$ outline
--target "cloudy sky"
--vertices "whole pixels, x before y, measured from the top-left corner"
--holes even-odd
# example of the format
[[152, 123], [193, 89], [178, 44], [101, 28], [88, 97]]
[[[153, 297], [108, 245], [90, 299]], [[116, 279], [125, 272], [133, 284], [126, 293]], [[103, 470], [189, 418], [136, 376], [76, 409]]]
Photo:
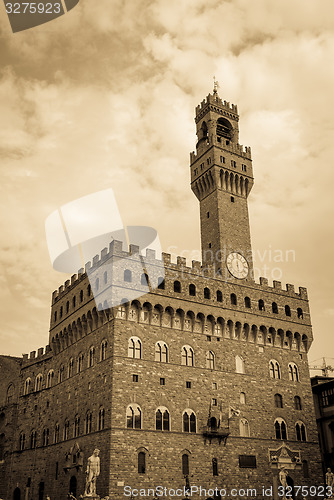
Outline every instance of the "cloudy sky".
[[[268, 277], [308, 288], [315, 339], [309, 357], [311, 361], [323, 356], [334, 357], [333, 321], [334, 245], [333, 231], [334, 139], [334, 6], [332, 0], [134, 0], [81, 0], [78, 6], [64, 16], [39, 27], [13, 35], [2, 2], [0, 6], [1, 49], [0, 112], [1, 195], [0, 298], [1, 318], [0, 337], [2, 354], [20, 355], [47, 344], [51, 294], [68, 277], [53, 270], [49, 259], [44, 230], [45, 218], [64, 203], [112, 186], [125, 224], [146, 224], [158, 229], [164, 250], [198, 259], [200, 249], [198, 203], [189, 186], [189, 152], [195, 149], [194, 107], [212, 90], [213, 74], [218, 79], [222, 98], [238, 105], [240, 116], [240, 143], [252, 147], [255, 184], [249, 200], [253, 247], [258, 268], [269, 266]], [[277, 263], [272, 257], [293, 249], [296, 258]]]

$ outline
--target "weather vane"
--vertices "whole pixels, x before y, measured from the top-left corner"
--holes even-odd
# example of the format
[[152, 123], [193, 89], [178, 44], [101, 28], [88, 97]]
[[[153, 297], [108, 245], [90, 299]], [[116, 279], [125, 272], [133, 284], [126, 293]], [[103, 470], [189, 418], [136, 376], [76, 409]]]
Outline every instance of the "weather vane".
[[219, 84], [215, 77], [215, 75], [213, 78], [214, 82], [214, 86], [213, 93], [216, 94], [217, 94], [218, 88], [219, 88]]

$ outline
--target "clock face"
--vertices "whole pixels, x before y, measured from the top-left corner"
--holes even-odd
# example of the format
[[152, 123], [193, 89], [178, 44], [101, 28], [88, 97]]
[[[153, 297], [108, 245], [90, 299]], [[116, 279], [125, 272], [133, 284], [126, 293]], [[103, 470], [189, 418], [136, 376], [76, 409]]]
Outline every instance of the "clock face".
[[244, 256], [239, 253], [235, 252], [228, 254], [228, 256], [226, 262], [227, 267], [229, 271], [235, 278], [242, 279], [246, 278], [248, 274], [249, 268], [247, 261], [244, 257]]

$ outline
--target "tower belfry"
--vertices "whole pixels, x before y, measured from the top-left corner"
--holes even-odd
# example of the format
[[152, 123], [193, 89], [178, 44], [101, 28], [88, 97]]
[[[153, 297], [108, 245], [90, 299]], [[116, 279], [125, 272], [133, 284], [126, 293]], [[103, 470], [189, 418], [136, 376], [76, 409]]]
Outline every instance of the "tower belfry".
[[196, 151], [191, 153], [191, 187], [200, 203], [200, 214], [202, 257], [203, 265], [213, 264], [217, 272], [227, 279], [234, 279], [253, 280], [253, 265], [247, 199], [253, 184], [253, 176], [251, 154], [250, 148], [239, 144], [239, 130], [238, 126], [239, 118], [237, 106], [221, 99], [218, 94], [218, 82], [214, 79], [214, 85], [213, 94], [209, 94], [196, 109], [195, 121], [197, 138]]

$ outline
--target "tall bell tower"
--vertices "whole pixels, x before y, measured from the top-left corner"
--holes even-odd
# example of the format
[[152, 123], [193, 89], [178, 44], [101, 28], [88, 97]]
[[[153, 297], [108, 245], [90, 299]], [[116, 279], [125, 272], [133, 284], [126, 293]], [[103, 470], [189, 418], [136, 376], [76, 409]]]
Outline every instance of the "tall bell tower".
[[253, 268], [251, 242], [247, 199], [253, 184], [253, 177], [251, 151], [249, 147], [244, 147], [239, 144], [239, 131], [238, 124], [239, 118], [237, 106], [224, 101], [219, 97], [217, 89], [218, 84], [215, 82], [213, 93], [208, 95], [196, 109], [196, 131], [197, 137], [196, 152], [191, 153], [191, 187], [200, 203], [200, 214], [202, 257], [203, 266], [214, 264], [216, 272], [220, 273], [223, 278], [230, 279], [253, 281]]

